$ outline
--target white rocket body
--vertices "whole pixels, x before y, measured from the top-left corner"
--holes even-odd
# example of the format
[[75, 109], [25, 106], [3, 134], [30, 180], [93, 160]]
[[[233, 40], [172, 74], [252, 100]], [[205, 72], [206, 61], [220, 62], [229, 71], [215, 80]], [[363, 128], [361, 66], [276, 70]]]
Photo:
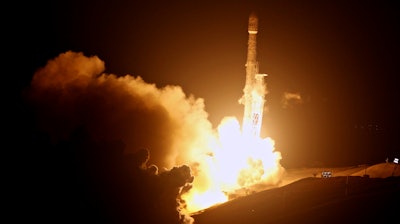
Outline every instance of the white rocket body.
[[248, 44], [247, 60], [246, 65], [246, 81], [245, 86], [243, 90], [244, 94], [240, 100], [240, 103], [244, 104], [244, 111], [242, 127], [242, 133], [245, 135], [260, 137], [262, 121], [264, 104], [265, 100], [264, 98], [266, 90], [264, 82], [264, 78], [265, 74], [259, 74], [258, 67], [258, 63], [256, 57], [256, 37], [258, 30], [258, 19], [255, 14], [251, 14], [249, 18], [248, 33], [249, 33]]

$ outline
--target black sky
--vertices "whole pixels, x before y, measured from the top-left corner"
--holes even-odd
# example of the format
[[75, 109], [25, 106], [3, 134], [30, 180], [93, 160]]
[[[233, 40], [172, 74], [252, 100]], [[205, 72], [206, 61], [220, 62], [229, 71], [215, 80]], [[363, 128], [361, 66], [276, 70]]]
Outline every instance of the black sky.
[[[23, 38], [16, 47], [22, 56], [22, 70], [12, 74], [19, 90], [28, 88], [34, 72], [59, 54], [69, 50], [83, 53], [88, 56], [96, 55], [105, 62], [106, 72], [121, 75], [129, 74], [142, 77], [145, 81], [161, 87], [169, 84], [181, 86], [186, 94], [204, 99], [210, 121], [216, 126], [224, 116], [242, 116], [243, 106], [238, 104], [245, 81], [245, 64], [247, 48], [247, 22], [250, 12], [255, 11], [259, 18], [259, 29], [257, 49], [260, 72], [268, 74], [267, 81], [269, 93], [266, 97], [268, 110], [264, 114], [263, 134], [275, 138], [277, 150], [282, 152], [285, 164], [304, 165], [319, 161], [338, 164], [365, 162], [383, 161], [386, 157], [400, 156], [396, 142], [399, 132], [398, 103], [399, 47], [400, 32], [398, 6], [392, 1], [175, 1], [54, 1], [50, 3], [30, 3], [26, 12], [20, 14], [22, 19], [16, 33]], [[303, 102], [284, 109], [280, 103], [283, 92], [300, 93]]]

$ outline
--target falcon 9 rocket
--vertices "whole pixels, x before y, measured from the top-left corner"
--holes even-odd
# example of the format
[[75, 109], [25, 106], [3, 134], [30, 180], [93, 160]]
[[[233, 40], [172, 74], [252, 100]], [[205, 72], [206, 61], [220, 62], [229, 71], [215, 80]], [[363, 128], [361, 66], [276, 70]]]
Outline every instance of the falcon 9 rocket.
[[248, 40], [248, 46], [246, 66], [246, 77], [245, 86], [243, 90], [244, 94], [239, 102], [244, 105], [244, 111], [242, 127], [242, 133], [246, 135], [259, 137], [260, 135], [263, 113], [264, 105], [265, 100], [264, 97], [266, 93], [266, 87], [264, 82], [264, 78], [267, 74], [259, 74], [258, 67], [258, 63], [256, 57], [256, 37], [258, 30], [258, 20], [257, 16], [252, 12], [249, 17], [248, 31], [249, 35]]

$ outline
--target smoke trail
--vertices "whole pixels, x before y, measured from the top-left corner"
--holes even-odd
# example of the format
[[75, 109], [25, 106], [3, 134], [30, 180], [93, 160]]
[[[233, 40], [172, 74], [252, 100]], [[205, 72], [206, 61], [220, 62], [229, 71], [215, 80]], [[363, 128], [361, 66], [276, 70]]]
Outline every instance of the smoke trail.
[[300, 104], [302, 103], [302, 99], [300, 94], [298, 93], [296, 93], [284, 92], [281, 100], [282, 106], [282, 108], [286, 109], [290, 107], [294, 104]]

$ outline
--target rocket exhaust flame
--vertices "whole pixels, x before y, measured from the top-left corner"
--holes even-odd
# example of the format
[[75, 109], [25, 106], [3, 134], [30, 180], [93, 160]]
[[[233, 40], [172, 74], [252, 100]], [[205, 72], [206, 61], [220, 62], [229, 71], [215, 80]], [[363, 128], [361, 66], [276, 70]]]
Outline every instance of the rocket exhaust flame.
[[[272, 186], [279, 185], [284, 169], [280, 164], [281, 154], [274, 149], [274, 141], [268, 137], [264, 139], [260, 138], [260, 134], [266, 90], [264, 80], [265, 74], [258, 74], [258, 63], [256, 59], [256, 36], [258, 28], [258, 20], [255, 14], [251, 14], [249, 18], [248, 34], [249, 32], [248, 49], [246, 67], [246, 82], [243, 90], [244, 94], [239, 102], [244, 105], [244, 114], [243, 119], [242, 130], [237, 119], [233, 117], [225, 117], [218, 127], [218, 139], [212, 148], [213, 152], [209, 154], [202, 164], [203, 172], [196, 176], [193, 185], [193, 189], [183, 196], [187, 204], [186, 210], [191, 213], [207, 208], [213, 205], [222, 203], [236, 197], [246, 195], [250, 192], [260, 191]], [[206, 187], [200, 189], [205, 183]]]

